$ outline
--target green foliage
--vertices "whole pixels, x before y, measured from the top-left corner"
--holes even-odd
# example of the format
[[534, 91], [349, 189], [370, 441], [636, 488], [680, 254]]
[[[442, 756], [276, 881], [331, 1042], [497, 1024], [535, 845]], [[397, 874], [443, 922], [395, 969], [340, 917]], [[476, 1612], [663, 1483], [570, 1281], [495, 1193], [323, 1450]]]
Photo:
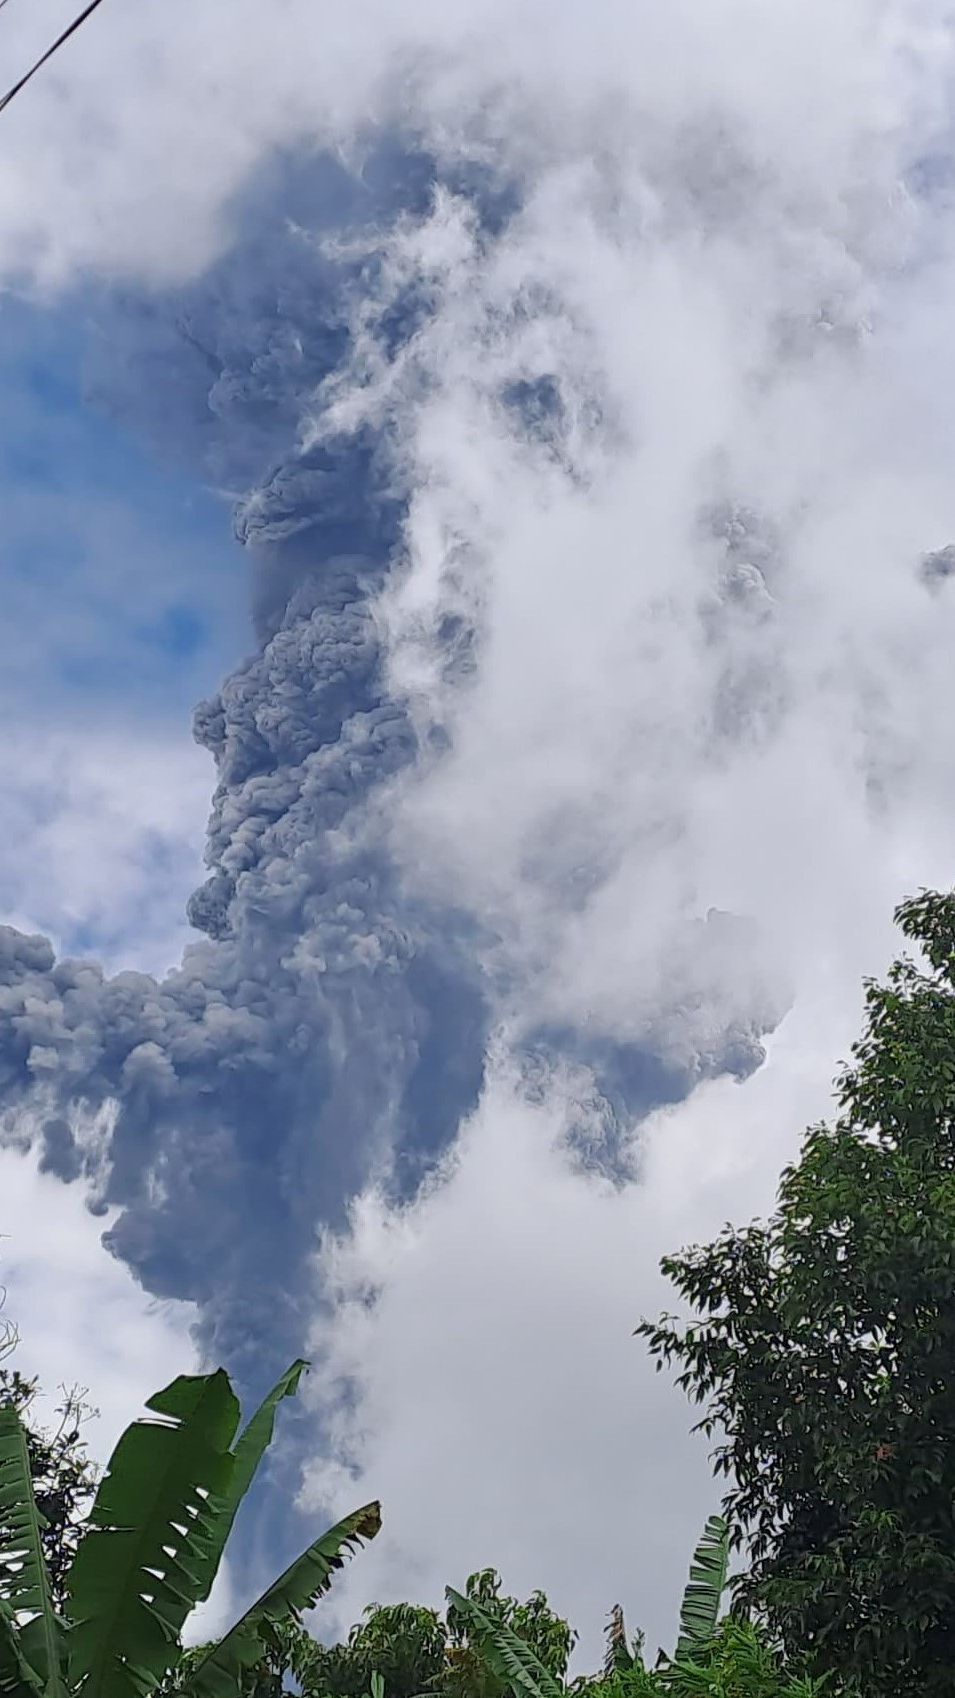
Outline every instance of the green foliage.
[[867, 983], [865, 1031], [837, 1082], [838, 1119], [809, 1129], [799, 1161], [784, 1173], [770, 1223], [726, 1230], [712, 1243], [667, 1259], [662, 1265], [695, 1315], [688, 1323], [669, 1316], [639, 1327], [658, 1363], [679, 1365], [678, 1381], [704, 1410], [699, 1428], [718, 1439], [714, 1465], [729, 1481], [724, 1505], [747, 1548], [751, 1566], [735, 1585], [738, 1604], [761, 1612], [788, 1651], [817, 1673], [832, 1671], [835, 1691], [870, 1698], [938, 1698], [953, 1691], [955, 1639], [955, 895], [927, 893], [901, 906], [895, 916], [905, 935], [921, 944], [927, 965], [896, 961], [885, 984]]
[[449, 1616], [453, 1612], [456, 1620], [471, 1638], [474, 1648], [505, 1691], [509, 1690], [516, 1698], [563, 1698], [563, 1686], [530, 1645], [502, 1616], [486, 1611], [474, 1596], [465, 1596], [448, 1587]]
[[192, 1670], [188, 1691], [197, 1698], [233, 1698], [246, 1670], [253, 1669], [260, 1660], [263, 1642], [275, 1624], [287, 1619], [298, 1620], [300, 1612], [314, 1606], [354, 1547], [376, 1536], [380, 1528], [380, 1508], [375, 1502], [344, 1518], [304, 1551]]
[[691, 1659], [707, 1648], [715, 1636], [724, 1591], [727, 1583], [730, 1551], [728, 1522], [721, 1516], [711, 1516], [708, 1521], [701, 1540], [695, 1551], [680, 1613], [679, 1636], [676, 1653], [677, 1658]]
[[820, 1685], [792, 1676], [763, 1632], [749, 1622], [718, 1618], [727, 1579], [729, 1536], [727, 1525], [721, 1518], [712, 1517], [693, 1558], [680, 1613], [680, 1641], [673, 1659], [661, 1653], [656, 1668], [648, 1669], [642, 1659], [640, 1640], [630, 1650], [620, 1609], [612, 1611], [607, 1658], [602, 1677], [575, 1681], [570, 1688], [545, 1665], [511, 1625], [494, 1618], [475, 1597], [463, 1598], [449, 1589], [450, 1611], [468, 1625], [473, 1645], [514, 1698], [635, 1698], [822, 1698]]
[[645, 1635], [639, 1633], [632, 1646], [628, 1642], [623, 1610], [619, 1604], [611, 1610], [605, 1634], [606, 1646], [603, 1675], [606, 1680], [611, 1680], [614, 1675], [623, 1673], [633, 1668], [635, 1664], [641, 1661]]
[[[302, 1683], [311, 1665], [314, 1652], [320, 1649], [305, 1628], [292, 1621], [276, 1625], [275, 1629], [263, 1628], [259, 1659], [236, 1679], [233, 1688], [234, 1698], [278, 1698], [311, 1689]], [[184, 1650], [174, 1670], [169, 1674], [155, 1691], [154, 1698], [190, 1698], [194, 1673], [209, 1653], [211, 1645], [207, 1643]]]
[[[42, 1547], [42, 1523], [33, 1492], [26, 1434], [17, 1411], [9, 1406], [0, 1409], [0, 1526], [4, 1530], [0, 1547], [0, 1574], [3, 1580], [7, 1680], [15, 1667], [22, 1677], [29, 1668], [35, 1686], [49, 1698], [62, 1698], [62, 1638], [55, 1612]], [[15, 1648], [9, 1643], [16, 1623]]]
[[[38, 1391], [37, 1382], [5, 1368], [0, 1370], [0, 1408], [12, 1408], [20, 1414], [25, 1431], [34, 1496], [42, 1524], [41, 1540], [54, 1606], [61, 1611], [64, 1602], [66, 1573], [75, 1554], [97, 1478], [81, 1436], [83, 1422], [93, 1413], [78, 1390], [67, 1391], [55, 1411], [56, 1425], [47, 1430], [32, 1418]], [[0, 1577], [0, 1599], [5, 1595]]]
[[229, 1490], [233, 1462], [231, 1450], [240, 1411], [226, 1375], [221, 1371], [207, 1376], [183, 1376], [147, 1402], [147, 1408], [162, 1419], [135, 1421], [121, 1436], [95, 1498], [88, 1531], [80, 1546], [69, 1577], [70, 1677], [80, 1690], [86, 1685], [95, 1698], [146, 1698], [175, 1659], [182, 1625], [194, 1604], [206, 1596], [218, 1562], [216, 1539], [219, 1501]]
[[42, 1521], [34, 1496], [26, 1431], [17, 1407], [0, 1408], [0, 1693], [27, 1698], [145, 1698], [172, 1689], [190, 1698], [237, 1697], [245, 1672], [275, 1650], [276, 1631], [316, 1601], [355, 1544], [376, 1534], [380, 1524], [379, 1505], [370, 1503], [311, 1544], [218, 1645], [184, 1657], [178, 1636], [188, 1613], [209, 1594], [238, 1504], [271, 1437], [277, 1404], [295, 1390], [305, 1365], [297, 1362], [274, 1388], [233, 1449], [239, 1410], [225, 1373], [180, 1377], [146, 1404], [156, 1419], [136, 1421], [121, 1437], [98, 1489], [85, 1534], [67, 1575], [65, 1619], [56, 1616], [42, 1549]]
[[[452, 1601], [445, 1624], [437, 1610], [405, 1603], [369, 1606], [344, 1643], [330, 1646], [318, 1644], [290, 1621], [279, 1627], [254, 1672], [263, 1693], [282, 1693], [281, 1675], [292, 1678], [308, 1698], [367, 1698], [381, 1680], [386, 1698], [502, 1698], [510, 1689], [507, 1678], [487, 1658], [475, 1638], [475, 1617]], [[520, 1636], [559, 1683], [563, 1680], [575, 1637], [567, 1623], [552, 1612], [543, 1593], [536, 1592], [523, 1602], [500, 1593], [500, 1577], [492, 1570], [483, 1570], [468, 1577], [465, 1605], [475, 1604], [484, 1618], [492, 1619]]]
[[0, 1600], [0, 1694], [12, 1694], [16, 1698], [40, 1692], [41, 1682], [39, 1674], [27, 1660], [22, 1646], [18, 1621], [12, 1606], [4, 1600]]
[[[492, 1569], [471, 1575], [464, 1595], [449, 1588], [446, 1624], [434, 1610], [403, 1604], [370, 1607], [343, 1644], [328, 1647], [314, 1642], [294, 1620], [279, 1623], [268, 1636], [259, 1663], [246, 1669], [233, 1691], [242, 1698], [280, 1698], [297, 1690], [306, 1698], [441, 1698], [452, 1691], [462, 1698], [495, 1691], [503, 1698], [822, 1698], [822, 1687], [794, 1677], [762, 1630], [744, 1621], [719, 1618], [719, 1605], [725, 1587], [728, 1539], [724, 1523], [712, 1517], [694, 1555], [681, 1610], [681, 1647], [672, 1659], [661, 1653], [656, 1667], [648, 1670], [642, 1658], [642, 1635], [629, 1644], [622, 1612], [617, 1606], [610, 1617], [608, 1656], [601, 1676], [566, 1682], [567, 1663], [575, 1636], [538, 1591], [523, 1604], [500, 1594], [500, 1580]], [[167, 1687], [170, 1696], [191, 1692], [192, 1674], [205, 1652], [186, 1653], [177, 1684]]]
[[248, 1423], [235, 1445], [229, 1480], [214, 1504], [215, 1528], [207, 1547], [202, 1570], [198, 1577], [200, 1599], [207, 1598], [239, 1507], [252, 1482], [273, 1435], [276, 1412], [281, 1401], [295, 1394], [308, 1365], [299, 1358], [290, 1367], [267, 1395]]
[[491, 1622], [519, 1638], [563, 1692], [563, 1682], [575, 1637], [567, 1623], [552, 1611], [541, 1591], [522, 1602], [501, 1593], [499, 1576], [491, 1569], [470, 1575], [464, 1598], [451, 1593], [446, 1623], [434, 1609], [407, 1604], [371, 1605], [343, 1643], [331, 1646], [315, 1643], [291, 1621], [278, 1627], [259, 1663], [247, 1671], [242, 1698], [278, 1698], [283, 1690], [282, 1677], [295, 1682], [306, 1698], [368, 1698], [382, 1681], [386, 1698], [504, 1698], [511, 1689], [510, 1679], [497, 1660], [488, 1656], [484, 1627]]
[[711, 1640], [694, 1655], [678, 1655], [671, 1660], [664, 1659], [651, 1671], [639, 1663], [613, 1677], [585, 1686], [585, 1698], [823, 1698], [823, 1688], [809, 1680], [789, 1675], [779, 1653], [772, 1648], [765, 1635], [754, 1624], [729, 1618], [721, 1623]]
[[559, 1682], [563, 1681], [577, 1636], [568, 1623], [552, 1611], [544, 1594], [537, 1589], [523, 1603], [500, 1593], [500, 1576], [491, 1568], [469, 1575], [464, 1596], [468, 1609], [463, 1611], [457, 1594], [448, 1593], [447, 1623], [450, 1642], [447, 1667], [440, 1687], [447, 1698], [501, 1698], [511, 1688], [501, 1672], [501, 1665], [488, 1658], [486, 1636], [476, 1635], [475, 1605], [483, 1617], [509, 1634], [517, 1635], [548, 1674]]
[[345, 1643], [329, 1647], [314, 1645], [311, 1658], [287, 1664], [308, 1694], [323, 1694], [327, 1698], [365, 1698], [377, 1673], [384, 1682], [387, 1698], [409, 1698], [438, 1689], [445, 1666], [446, 1640], [445, 1627], [435, 1610], [402, 1603], [388, 1606], [372, 1605], [365, 1611], [364, 1619], [353, 1627]]

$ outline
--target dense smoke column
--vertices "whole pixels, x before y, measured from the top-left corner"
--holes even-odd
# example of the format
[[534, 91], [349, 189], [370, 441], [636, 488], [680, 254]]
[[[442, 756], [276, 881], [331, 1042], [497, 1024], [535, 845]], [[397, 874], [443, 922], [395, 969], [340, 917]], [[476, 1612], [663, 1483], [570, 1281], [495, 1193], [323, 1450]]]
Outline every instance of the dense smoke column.
[[[385, 692], [375, 601], [400, 550], [406, 493], [385, 429], [330, 435], [302, 430], [321, 408], [322, 385], [350, 360], [354, 301], [372, 294], [395, 221], [425, 214], [437, 180], [431, 162], [378, 150], [356, 171], [314, 160], [262, 185], [245, 221], [251, 233], [199, 284], [157, 307], [136, 301], [110, 306], [111, 371], [98, 366], [100, 392], [166, 451], [173, 445], [233, 500], [236, 532], [253, 564], [256, 650], [196, 712], [196, 735], [214, 759], [217, 779], [207, 842], [208, 877], [188, 906], [200, 938], [161, 982], [131, 971], [107, 980], [93, 962], [56, 961], [47, 940], [0, 930], [0, 1094], [8, 1135], [36, 1134], [48, 1170], [89, 1184], [96, 1205], [121, 1211], [105, 1240], [153, 1294], [196, 1301], [204, 1347], [254, 1391], [302, 1345], [316, 1300], [311, 1262], [322, 1225], [341, 1226], [349, 1199], [373, 1176], [395, 1196], [411, 1196], [477, 1101], [496, 1001], [476, 920], [407, 891], [389, 853], [383, 795], [420, 753], [405, 707]], [[599, 1114], [587, 1116], [581, 1159], [630, 1177], [621, 1131], [656, 1103], [677, 1099], [703, 1073], [751, 1071], [770, 1017], [737, 1031], [714, 1030], [710, 1049], [678, 1062], [658, 1056], [653, 1032], [629, 1043], [557, 1026], [524, 1033], [515, 1058], [532, 1094], [557, 1061], [589, 1070]], [[375, 337], [386, 360], [411, 341], [431, 309], [426, 285], [412, 277], [378, 318]], [[492, 243], [515, 201], [509, 191], [466, 175], [443, 186], [466, 197], [483, 239]], [[501, 397], [533, 436], [548, 437], [561, 401], [545, 372], [531, 387]], [[717, 975], [726, 959], [725, 924], [717, 915], [687, 941], [697, 971], [714, 949]], [[449, 665], [470, 637], [449, 631]]]
[[152, 1292], [200, 1302], [210, 1351], [236, 1364], [266, 1336], [277, 1351], [295, 1348], [303, 1325], [294, 1314], [320, 1222], [341, 1223], [343, 1205], [378, 1164], [399, 1192], [414, 1188], [429, 1157], [446, 1142], [479, 1088], [485, 1033], [483, 1003], [453, 932], [402, 902], [387, 862], [368, 841], [363, 813], [371, 789], [409, 758], [413, 746], [400, 712], [376, 695], [376, 649], [367, 609], [367, 572], [362, 561], [333, 559], [299, 585], [273, 638], [198, 716], [198, 732], [216, 758], [220, 779], [210, 830], [211, 877], [190, 904], [194, 922], [209, 933], [160, 984], [132, 972], [107, 980], [89, 963], [55, 962], [46, 941], [4, 932], [4, 1102], [51, 1104], [42, 1133], [45, 1163], [66, 1178], [101, 1164], [99, 1140], [68, 1135], [66, 1123], [112, 1106], [103, 1202], [124, 1210], [107, 1239]]
[[[178, 437], [228, 487], [245, 489], [236, 511], [236, 532], [254, 558], [259, 648], [196, 713], [196, 735], [215, 761], [217, 780], [206, 849], [210, 875], [188, 904], [191, 922], [205, 935], [161, 982], [130, 971], [107, 980], [92, 962], [55, 961], [47, 940], [0, 932], [0, 1088], [9, 1132], [21, 1136], [25, 1112], [38, 1129], [45, 1166], [67, 1180], [86, 1174], [101, 1205], [122, 1209], [106, 1240], [154, 1294], [196, 1300], [208, 1352], [257, 1384], [302, 1343], [312, 1294], [309, 1267], [321, 1224], [341, 1225], [348, 1199], [374, 1174], [397, 1195], [409, 1195], [478, 1097], [488, 1019], [468, 929], [454, 914], [431, 912], [404, 896], [374, 826], [375, 791], [414, 757], [415, 741], [401, 708], [382, 695], [378, 638], [370, 608], [398, 537], [401, 508], [376, 445], [356, 437], [302, 452], [295, 438], [303, 408], [347, 347], [338, 299], [350, 276], [281, 221], [158, 320], [131, 308], [126, 382], [140, 394], [149, 375], [159, 438]], [[332, 211], [347, 188], [365, 216], [371, 192], [331, 173]], [[403, 167], [413, 205], [422, 170], [414, 160]]]

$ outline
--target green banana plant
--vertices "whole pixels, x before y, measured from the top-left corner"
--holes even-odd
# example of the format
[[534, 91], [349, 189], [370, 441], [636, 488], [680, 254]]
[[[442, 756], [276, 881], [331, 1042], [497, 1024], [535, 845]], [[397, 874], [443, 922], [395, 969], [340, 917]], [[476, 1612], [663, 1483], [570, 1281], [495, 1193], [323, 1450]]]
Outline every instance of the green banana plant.
[[601, 1678], [606, 1682], [612, 1681], [615, 1676], [628, 1673], [644, 1668], [643, 1656], [645, 1636], [642, 1631], [638, 1632], [631, 1643], [628, 1639], [623, 1607], [616, 1603], [611, 1609], [605, 1631], [605, 1654]]
[[515, 1698], [565, 1698], [566, 1689], [537, 1656], [529, 1644], [506, 1623], [497, 1620], [476, 1601], [448, 1587], [445, 1593], [449, 1604], [466, 1624], [470, 1635], [493, 1673], [505, 1682]]
[[[225, 1372], [178, 1378], [146, 1403], [153, 1417], [136, 1421], [121, 1435], [96, 1495], [85, 1532], [68, 1574], [65, 1616], [55, 1614], [41, 1548], [42, 1520], [34, 1500], [24, 1429], [14, 1409], [0, 1409], [0, 1696], [14, 1698], [148, 1698], [179, 1662], [183, 1624], [193, 1608], [209, 1596], [238, 1509], [272, 1436], [278, 1404], [295, 1392], [307, 1365], [298, 1360], [287, 1370], [238, 1437], [240, 1409]], [[222, 1638], [191, 1666], [182, 1688], [184, 1698], [235, 1698], [243, 1672], [258, 1660], [271, 1628], [313, 1606], [355, 1545], [375, 1537], [380, 1527], [380, 1506], [375, 1501], [350, 1514], [310, 1545]]]
[[680, 1611], [676, 1658], [695, 1660], [710, 1647], [716, 1635], [722, 1598], [727, 1585], [729, 1566], [729, 1525], [720, 1515], [713, 1515], [707, 1520], [702, 1537], [694, 1553]]
[[[721, 1599], [726, 1586], [729, 1557], [729, 1528], [723, 1517], [710, 1517], [693, 1557], [681, 1607], [676, 1660], [696, 1660], [705, 1654], [716, 1636]], [[445, 1591], [449, 1602], [467, 1623], [470, 1634], [488, 1665], [508, 1686], [514, 1698], [566, 1698], [567, 1689], [541, 1662], [526, 1641], [473, 1600], [449, 1588]], [[622, 1609], [615, 1605], [607, 1633], [608, 1647], [603, 1676], [605, 1681], [612, 1681], [615, 1675], [629, 1676], [628, 1691], [636, 1698], [643, 1689], [648, 1693], [660, 1691], [659, 1681], [644, 1666], [638, 1650], [635, 1656], [628, 1646]]]
[[722, 1517], [710, 1517], [694, 1554], [680, 1612], [678, 1646], [672, 1659], [661, 1652], [656, 1667], [648, 1669], [643, 1660], [640, 1639], [628, 1646], [622, 1610], [615, 1605], [607, 1634], [608, 1648], [602, 1675], [593, 1680], [577, 1679], [568, 1686], [557, 1680], [523, 1639], [472, 1599], [447, 1588], [448, 1601], [467, 1626], [469, 1635], [489, 1667], [505, 1682], [513, 1698], [713, 1698], [730, 1693], [763, 1698], [821, 1698], [821, 1687], [781, 1672], [773, 1650], [752, 1624], [720, 1620], [720, 1608], [729, 1573], [729, 1529]]
[[6, 1595], [0, 1621], [0, 1692], [26, 1691], [30, 1683], [45, 1698], [63, 1698], [61, 1638], [54, 1612], [41, 1539], [43, 1524], [33, 1496], [26, 1435], [16, 1412], [10, 1408], [0, 1409], [0, 1523], [7, 1533], [0, 1551], [0, 1574], [5, 1582]]

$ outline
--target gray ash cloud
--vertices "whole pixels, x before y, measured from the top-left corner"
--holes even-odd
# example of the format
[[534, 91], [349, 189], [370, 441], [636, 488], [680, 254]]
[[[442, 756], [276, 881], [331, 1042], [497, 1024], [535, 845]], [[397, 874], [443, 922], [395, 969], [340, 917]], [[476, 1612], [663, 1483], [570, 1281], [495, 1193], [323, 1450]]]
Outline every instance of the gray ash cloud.
[[[121, 1211], [105, 1240], [152, 1293], [197, 1302], [205, 1348], [256, 1386], [301, 1343], [314, 1297], [311, 1261], [322, 1225], [341, 1226], [349, 1199], [375, 1173], [398, 1196], [412, 1195], [479, 1096], [493, 1011], [474, 917], [409, 896], [388, 853], [376, 812], [382, 788], [416, 758], [415, 737], [402, 705], [386, 694], [373, 604], [401, 540], [402, 492], [384, 441], [361, 434], [302, 449], [298, 429], [322, 382], [348, 356], [348, 294], [367, 286], [375, 242], [366, 239], [362, 260], [327, 253], [315, 228], [373, 231], [401, 213], [424, 210], [434, 174], [429, 161], [378, 152], [358, 175], [321, 160], [264, 183], [247, 207], [250, 234], [196, 287], [160, 304], [111, 303], [109, 370], [99, 357], [99, 392], [167, 450], [173, 444], [233, 499], [236, 534], [252, 558], [255, 650], [196, 712], [196, 736], [213, 758], [217, 779], [207, 837], [208, 877], [188, 905], [199, 938], [161, 982], [132, 971], [107, 978], [92, 961], [56, 960], [47, 940], [0, 929], [0, 1096], [9, 1136], [34, 1126], [45, 1168], [69, 1182], [85, 1177], [97, 1206]], [[566, 1032], [540, 1032], [531, 1045], [536, 1062], [562, 1052], [593, 1068], [608, 1103], [608, 1122], [673, 1097], [701, 1070], [746, 1072], [759, 1058], [758, 1033], [733, 1034], [680, 1076], [649, 1051]], [[380, 330], [397, 348], [427, 307], [411, 290]], [[508, 191], [467, 181], [492, 237], [507, 215]], [[520, 400], [534, 431], [553, 404], [546, 376]]]

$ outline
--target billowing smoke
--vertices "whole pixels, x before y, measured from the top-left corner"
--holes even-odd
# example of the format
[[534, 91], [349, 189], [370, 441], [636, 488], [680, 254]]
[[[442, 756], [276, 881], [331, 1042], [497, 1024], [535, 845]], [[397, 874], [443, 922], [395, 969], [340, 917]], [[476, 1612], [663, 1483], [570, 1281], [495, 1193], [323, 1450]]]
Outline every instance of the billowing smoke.
[[[376, 840], [368, 806], [376, 788], [414, 755], [407, 719], [381, 688], [378, 637], [369, 605], [395, 543], [395, 513], [372, 449], [357, 441], [297, 454], [295, 431], [304, 398], [334, 366], [343, 343], [326, 277], [280, 240], [271, 277], [240, 253], [194, 302], [184, 298], [163, 320], [176, 359], [160, 396], [208, 418], [205, 463], [239, 483], [253, 465], [262, 478], [237, 504], [237, 530], [254, 549], [261, 596], [259, 649], [196, 714], [196, 736], [214, 758], [218, 780], [208, 838], [209, 879], [189, 904], [193, 924], [207, 935], [161, 983], [131, 971], [108, 979], [91, 963], [56, 961], [45, 939], [3, 932], [3, 1096], [10, 1125], [35, 1116], [45, 1165], [68, 1180], [85, 1171], [100, 1204], [123, 1207], [108, 1241], [155, 1293], [195, 1298], [204, 1313], [209, 1349], [238, 1366], [260, 1357], [264, 1335], [278, 1357], [302, 1339], [306, 1268], [322, 1220], [341, 1220], [344, 1203], [375, 1168], [388, 1165], [399, 1188], [412, 1187], [479, 1091], [487, 1020], [483, 995], [454, 918], [405, 900]], [[251, 270], [260, 299], [228, 300]], [[140, 348], [164, 356], [159, 325]]]
[[[441, 759], [441, 727], [419, 728], [384, 676], [379, 601], [401, 551], [410, 492], [388, 424], [322, 427], [321, 406], [373, 340], [377, 360], [393, 374], [410, 359], [429, 310], [429, 278], [387, 270], [395, 234], [427, 223], [440, 196], [467, 217], [473, 239], [493, 246], [517, 202], [474, 174], [438, 185], [432, 161], [386, 155], [366, 162], [360, 178], [322, 162], [283, 185], [283, 218], [259, 222], [254, 245], [240, 244], [203, 283], [147, 316], [133, 303], [111, 306], [116, 367], [96, 379], [107, 400], [168, 441], [177, 434], [220, 485], [235, 491], [235, 533], [253, 555], [258, 649], [196, 713], [195, 734], [214, 759], [217, 781], [206, 846], [210, 876], [189, 902], [190, 921], [205, 936], [161, 982], [132, 971], [106, 978], [94, 963], [55, 959], [47, 940], [3, 930], [1, 1092], [11, 1133], [35, 1128], [44, 1166], [68, 1181], [85, 1175], [97, 1207], [122, 1209], [106, 1240], [153, 1293], [197, 1301], [207, 1349], [257, 1379], [301, 1341], [314, 1298], [311, 1264], [322, 1226], [342, 1227], [347, 1203], [372, 1178], [398, 1196], [412, 1195], [478, 1099], [490, 1033], [515, 999], [514, 965], [500, 939], [443, 891], [430, 901], [389, 851], [388, 795], [413, 762]], [[667, 1001], [615, 1033], [541, 1015], [514, 1034], [533, 1095], [558, 1057], [583, 1068], [602, 1108], [598, 1142], [587, 1119], [586, 1159], [615, 1165], [632, 1115], [683, 1093], [692, 1077], [724, 1067], [743, 1075], [759, 1060], [758, 1031], [773, 1021], [767, 1004], [702, 1032], [691, 1018], [683, 1047], [660, 1040], [677, 1012]], [[502, 368], [496, 396], [517, 441], [553, 447], [567, 430], [558, 384], [549, 370], [521, 378]], [[686, 935], [698, 965], [676, 976], [705, 1003], [748, 937], [715, 913]], [[480, 621], [445, 615], [437, 639], [445, 688], [465, 689]], [[737, 558], [740, 541], [722, 514], [731, 582], [760, 601]], [[312, 200], [311, 228], [289, 215], [302, 193]], [[565, 883], [574, 876], [555, 862], [540, 878]]]

